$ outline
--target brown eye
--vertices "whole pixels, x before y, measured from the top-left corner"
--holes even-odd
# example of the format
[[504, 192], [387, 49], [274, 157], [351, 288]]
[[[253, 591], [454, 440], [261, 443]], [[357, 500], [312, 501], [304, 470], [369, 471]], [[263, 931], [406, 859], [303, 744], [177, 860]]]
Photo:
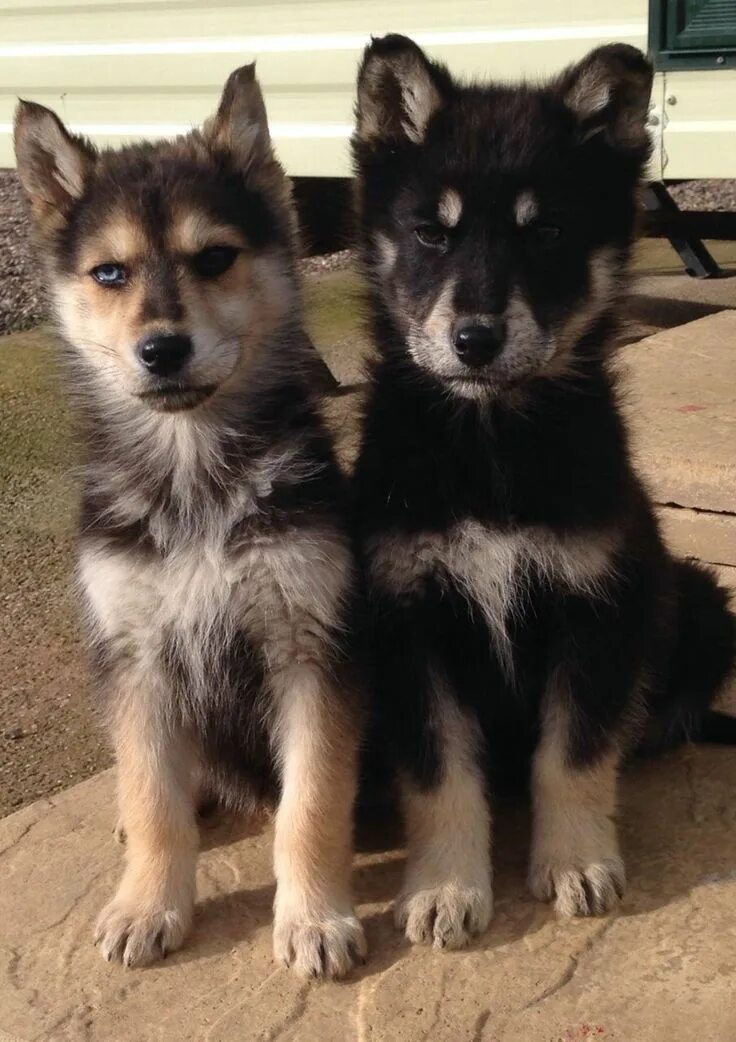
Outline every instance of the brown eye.
[[233, 264], [238, 253], [236, 248], [228, 246], [212, 246], [204, 249], [192, 258], [192, 265], [197, 275], [206, 279], [214, 279], [225, 273]]
[[128, 277], [128, 273], [125, 267], [114, 262], [107, 262], [91, 269], [90, 274], [99, 285], [110, 288], [118, 288], [126, 284]]
[[415, 234], [417, 239], [424, 247], [438, 251], [443, 252], [447, 249], [448, 243], [448, 238], [446, 233], [440, 226], [427, 223], [419, 225], [415, 228]]
[[554, 245], [558, 242], [562, 235], [562, 229], [558, 226], [547, 224], [531, 224], [529, 229], [536, 242], [543, 246], [549, 247]]

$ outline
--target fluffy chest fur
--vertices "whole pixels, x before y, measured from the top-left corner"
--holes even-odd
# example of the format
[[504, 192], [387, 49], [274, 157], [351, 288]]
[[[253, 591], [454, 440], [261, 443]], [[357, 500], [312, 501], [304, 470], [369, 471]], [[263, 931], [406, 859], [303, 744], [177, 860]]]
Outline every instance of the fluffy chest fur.
[[138, 690], [166, 726], [184, 725], [199, 748], [211, 789], [239, 806], [253, 799], [272, 798], [277, 784], [273, 753], [287, 677], [302, 667], [328, 674], [339, 659], [345, 633], [345, 614], [353, 581], [349, 544], [336, 518], [273, 519], [273, 512], [254, 487], [244, 486], [211, 510], [206, 526], [201, 515], [195, 527], [176, 531], [162, 511], [152, 516], [147, 540], [131, 546], [111, 532], [91, 533], [82, 539], [79, 570], [88, 608], [92, 648], [104, 681], [109, 709], [128, 691]]
[[508, 674], [513, 669], [509, 625], [534, 583], [567, 591], [600, 595], [605, 579], [612, 573], [616, 536], [607, 532], [583, 533], [558, 535], [540, 525], [503, 530], [472, 520], [463, 520], [443, 532], [419, 532], [412, 534], [389, 532], [372, 536], [367, 545], [370, 582], [380, 591], [400, 599], [419, 597], [427, 581], [433, 580], [442, 588], [455, 587], [486, 623], [497, 652]]
[[[164, 555], [126, 550], [116, 551], [106, 543], [89, 539], [80, 555], [80, 577], [91, 607], [93, 629], [104, 639], [131, 646], [142, 656], [159, 657], [167, 640], [175, 640], [191, 667], [204, 659], [207, 648], [226, 643], [242, 631], [274, 660], [282, 661], [287, 654], [309, 655], [309, 640], [299, 623], [310, 619], [323, 638], [338, 626], [340, 603], [346, 592], [350, 572], [347, 546], [335, 530], [286, 530], [276, 533], [255, 531], [233, 548], [227, 538], [192, 539], [175, 545]], [[203, 687], [212, 688], [212, 680], [196, 669]]]
[[269, 699], [274, 675], [305, 660], [327, 666], [344, 626], [344, 611], [352, 580], [350, 550], [341, 520], [336, 490], [327, 508], [331, 486], [338, 480], [331, 460], [313, 452], [306, 432], [248, 455], [248, 441], [240, 439], [241, 454], [226, 456], [214, 440], [178, 432], [168, 444], [159, 436], [158, 456], [142, 454], [146, 468], [112, 466], [108, 458], [88, 468], [86, 506], [80, 543], [80, 577], [87, 601], [91, 635], [102, 663], [114, 671], [122, 664], [161, 691], [161, 699], [171, 712], [198, 720], [252, 697]]

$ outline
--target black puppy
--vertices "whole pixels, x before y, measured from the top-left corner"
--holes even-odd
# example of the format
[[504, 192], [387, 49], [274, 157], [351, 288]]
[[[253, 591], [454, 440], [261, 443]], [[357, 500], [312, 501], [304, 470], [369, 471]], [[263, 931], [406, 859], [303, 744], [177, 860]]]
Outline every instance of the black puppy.
[[379, 726], [398, 775], [409, 838], [409, 864], [396, 918], [412, 941], [454, 948], [485, 928], [492, 911], [488, 777], [531, 757], [534, 829], [529, 879], [532, 892], [569, 916], [603, 913], [622, 895], [625, 879], [613, 818], [621, 759], [642, 741], [697, 737], [715, 721], [706, 711], [733, 666], [735, 629], [725, 593], [705, 569], [673, 560], [662, 543], [650, 502], [632, 467], [606, 355], [634, 232], [637, 190], [650, 147], [645, 126], [652, 74], [641, 53], [623, 44], [599, 48], [546, 86], [461, 85], [406, 37], [387, 36], [368, 47], [360, 70], [354, 155], [358, 178], [363, 261], [369, 278], [374, 334], [379, 349], [355, 479], [356, 517], [370, 589], [379, 692]]

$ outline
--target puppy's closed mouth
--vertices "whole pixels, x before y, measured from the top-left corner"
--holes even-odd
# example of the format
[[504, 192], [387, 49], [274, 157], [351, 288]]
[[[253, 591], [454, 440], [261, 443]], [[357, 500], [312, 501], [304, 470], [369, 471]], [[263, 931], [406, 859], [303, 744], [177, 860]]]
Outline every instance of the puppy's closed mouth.
[[176, 411], [192, 409], [200, 404], [213, 394], [217, 386], [213, 384], [195, 385], [178, 384], [163, 384], [142, 392], [137, 396], [155, 409], [162, 411]]

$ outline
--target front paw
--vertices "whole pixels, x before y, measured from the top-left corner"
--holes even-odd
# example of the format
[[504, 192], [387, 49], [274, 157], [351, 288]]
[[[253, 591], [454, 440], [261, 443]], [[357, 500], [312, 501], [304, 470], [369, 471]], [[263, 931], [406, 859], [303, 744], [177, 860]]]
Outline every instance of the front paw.
[[469, 885], [452, 880], [436, 886], [407, 890], [398, 899], [395, 912], [396, 925], [404, 931], [409, 941], [415, 944], [426, 944], [438, 949], [454, 949], [466, 946], [473, 936], [485, 932], [492, 914], [493, 902], [490, 884]]
[[598, 858], [578, 859], [571, 858], [567, 863], [537, 857], [532, 863], [529, 875], [529, 887], [533, 895], [541, 900], [548, 901], [555, 899], [556, 912], [564, 917], [602, 915], [612, 910], [623, 896], [626, 881], [623, 861], [617, 853]]
[[343, 913], [329, 910], [320, 915], [306, 911], [276, 911], [274, 926], [274, 952], [275, 958], [304, 978], [339, 978], [345, 976], [353, 966], [364, 962], [367, 949], [363, 928], [353, 912]]
[[96, 924], [94, 940], [104, 958], [108, 961], [117, 960], [127, 967], [143, 966], [162, 958], [182, 945], [191, 920], [191, 908], [187, 906], [177, 907], [174, 902], [136, 901], [134, 897], [118, 895], [102, 910]]

